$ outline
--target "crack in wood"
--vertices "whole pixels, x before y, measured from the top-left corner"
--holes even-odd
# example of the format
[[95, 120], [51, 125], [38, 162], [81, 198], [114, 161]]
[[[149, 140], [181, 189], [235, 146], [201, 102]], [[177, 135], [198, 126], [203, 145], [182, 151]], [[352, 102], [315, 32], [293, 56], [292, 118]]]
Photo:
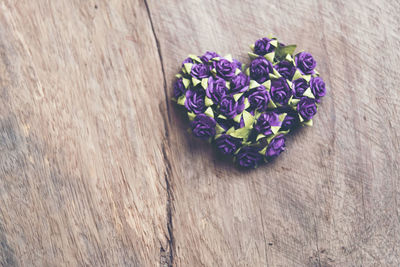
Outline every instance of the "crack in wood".
[[168, 248], [164, 248], [161, 244], [160, 249], [160, 266], [164, 267], [168, 267], [173, 266], [174, 250], [174, 237], [173, 233], [172, 210], [172, 203], [173, 199], [172, 194], [170, 179], [171, 175], [171, 163], [168, 157], [166, 150], [166, 146], [169, 145], [169, 137], [168, 122], [170, 119], [170, 112], [168, 96], [166, 78], [163, 59], [160, 46], [160, 43], [156, 34], [151, 14], [147, 0], [144, 0], [144, 2], [151, 27], [154, 39], [155, 40], [160, 62], [162, 75], [163, 75], [163, 86], [165, 98], [165, 102], [167, 111], [168, 121], [165, 117], [164, 113], [161, 110], [163, 121], [164, 121], [165, 139], [162, 143], [162, 151], [164, 159], [166, 166], [166, 170], [164, 176], [166, 186], [167, 198], [166, 208], [167, 216], [167, 223], [168, 236], [166, 237], [168, 244]]

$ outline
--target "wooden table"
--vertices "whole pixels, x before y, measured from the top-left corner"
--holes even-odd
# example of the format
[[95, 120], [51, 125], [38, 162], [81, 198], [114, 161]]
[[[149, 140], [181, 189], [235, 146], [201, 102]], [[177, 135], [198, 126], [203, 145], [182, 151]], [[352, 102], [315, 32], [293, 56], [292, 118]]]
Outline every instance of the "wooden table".
[[[394, 0], [270, 1], [257, 0], [249, 1], [114, 0], [82, 1], [75, 0], [33, 1], [2, 0], [0, 6], [0, 260], [2, 266], [366, 266], [400, 266], [400, 260], [400, 143], [400, 25], [400, 3]], [[315, 127], [304, 129], [289, 138], [286, 152], [273, 163], [248, 172], [238, 171], [228, 162], [220, 160], [210, 147], [189, 135], [185, 125], [171, 100], [173, 79], [182, 60], [190, 53], [201, 54], [209, 49], [230, 54], [248, 64], [248, 45], [271, 32], [283, 42], [311, 52], [318, 62], [318, 69], [327, 83], [328, 93], [315, 119]]]

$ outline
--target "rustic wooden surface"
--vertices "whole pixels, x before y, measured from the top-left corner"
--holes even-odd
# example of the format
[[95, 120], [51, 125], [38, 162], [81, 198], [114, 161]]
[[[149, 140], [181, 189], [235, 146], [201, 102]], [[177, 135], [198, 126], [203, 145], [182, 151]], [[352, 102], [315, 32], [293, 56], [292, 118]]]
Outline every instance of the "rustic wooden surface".
[[[25, 1], [2, 0], [0, 4], [0, 265], [5, 266], [400, 266], [400, 260], [400, 150], [400, 95], [399, 91], [400, 3], [394, 0], [272, 1], [211, 1], [178, 0], [88, 1]], [[207, 50], [229, 53], [246, 63], [249, 44], [271, 32], [286, 43], [294, 43], [313, 54], [319, 63], [318, 68], [327, 83], [329, 91], [315, 120], [315, 127], [304, 129], [289, 138], [287, 150], [275, 163], [246, 172], [232, 168], [228, 162], [220, 161], [211, 148], [187, 134], [186, 127], [171, 101], [171, 83], [181, 61], [190, 53], [201, 54]]]

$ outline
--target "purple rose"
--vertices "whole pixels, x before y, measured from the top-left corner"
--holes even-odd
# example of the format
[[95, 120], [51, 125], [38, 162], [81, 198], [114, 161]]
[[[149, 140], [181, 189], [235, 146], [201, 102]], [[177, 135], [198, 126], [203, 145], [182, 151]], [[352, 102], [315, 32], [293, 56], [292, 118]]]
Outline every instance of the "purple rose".
[[289, 112], [285, 117], [285, 118], [282, 123], [280, 130], [283, 131], [291, 130], [295, 128], [299, 124], [299, 120], [298, 113], [296, 112]]
[[304, 95], [303, 94], [309, 86], [307, 81], [305, 79], [301, 78], [294, 80], [293, 82], [294, 96], [296, 98], [300, 98]]
[[250, 67], [250, 77], [254, 80], [261, 84], [262, 83], [269, 79], [269, 73], [273, 73], [273, 68], [272, 63], [263, 57], [258, 57], [251, 62]]
[[285, 60], [280, 62], [276, 65], [274, 67], [281, 75], [283, 77], [289, 80], [291, 80], [293, 77], [295, 73], [296, 69], [295, 65], [291, 62]]
[[297, 66], [301, 71], [304, 74], [312, 74], [314, 71], [315, 66], [316, 68], [316, 62], [310, 53], [305, 52], [301, 52], [295, 56], [295, 62]]
[[192, 131], [195, 136], [200, 138], [207, 139], [214, 136], [216, 133], [215, 126], [216, 128], [216, 121], [212, 118], [204, 114], [198, 114], [190, 124]]
[[326, 92], [325, 83], [322, 78], [318, 77], [315, 77], [310, 80], [310, 87], [313, 94], [317, 99], [321, 97], [325, 96]]
[[214, 52], [207, 51], [204, 55], [199, 58], [205, 63], [207, 63], [213, 58], [219, 57], [221, 56]]
[[256, 41], [254, 47], [254, 53], [258, 55], [262, 56], [273, 51], [274, 49], [274, 48], [270, 43], [271, 40], [267, 38], [263, 38]]
[[186, 89], [182, 81], [182, 78], [178, 78], [174, 84], [173, 88], [174, 92], [174, 97], [177, 98], [184, 94], [184, 93]]
[[196, 78], [201, 80], [202, 78], [206, 78], [210, 76], [210, 67], [205, 64], [195, 64], [194, 66], [193, 64], [191, 71], [191, 75]]
[[269, 94], [265, 87], [261, 85], [261, 86], [258, 87], [251, 90], [248, 95], [248, 99], [250, 106], [250, 110], [254, 111], [255, 110], [264, 111], [268, 108], [268, 104], [269, 100], [270, 99]]
[[205, 103], [205, 91], [202, 89], [191, 89], [186, 92], [186, 99], [184, 104], [187, 110], [192, 111], [196, 114], [204, 112], [206, 108]]
[[215, 143], [217, 148], [222, 154], [227, 155], [233, 155], [234, 152], [240, 147], [241, 143], [241, 139], [233, 137], [229, 135], [223, 134], [215, 140]]
[[244, 107], [244, 98], [239, 99], [237, 103], [234, 98], [234, 97], [230, 95], [227, 95], [221, 99], [220, 104], [219, 110], [221, 114], [228, 118], [232, 119], [233, 118], [238, 114], [243, 111]]
[[241, 69], [242, 67], [242, 63], [239, 61], [235, 59], [233, 59], [233, 63], [235, 64], [236, 68]]
[[263, 134], [267, 136], [273, 133], [271, 129], [271, 126], [281, 126], [281, 122], [279, 120], [279, 115], [274, 112], [265, 112], [267, 113], [262, 113], [258, 119], [254, 127], [254, 128], [257, 132], [258, 133]]
[[303, 97], [300, 101], [297, 106], [297, 109], [300, 114], [305, 120], [309, 120], [316, 114], [317, 110], [316, 104], [315, 100], [307, 97]]
[[220, 59], [220, 60], [216, 62], [215, 67], [217, 74], [220, 77], [227, 80], [231, 78], [235, 75], [236, 68], [236, 64], [225, 59]]
[[259, 149], [255, 147], [247, 146], [241, 148], [236, 156], [236, 161], [239, 166], [246, 168], [255, 168], [262, 160], [262, 155], [258, 153]]
[[226, 87], [226, 83], [224, 79], [220, 78], [215, 78], [211, 76], [208, 81], [208, 86], [206, 90], [206, 93], [209, 98], [213, 100], [214, 103], [219, 104], [222, 98], [227, 94], [228, 88]]
[[193, 63], [193, 62], [192, 58], [189, 57], [187, 58], [182, 62], [182, 66], [186, 63]]
[[292, 90], [289, 86], [285, 78], [282, 77], [271, 81], [271, 87], [270, 92], [271, 98], [274, 102], [279, 104], [282, 105], [286, 105], [292, 95]]
[[250, 78], [246, 75], [243, 73], [239, 73], [239, 74], [233, 77], [230, 84], [230, 89], [232, 93], [239, 93], [247, 91], [250, 82]]
[[269, 144], [266, 151], [266, 156], [268, 159], [272, 159], [278, 156], [279, 154], [285, 150], [285, 138], [283, 134], [280, 134], [273, 138]]

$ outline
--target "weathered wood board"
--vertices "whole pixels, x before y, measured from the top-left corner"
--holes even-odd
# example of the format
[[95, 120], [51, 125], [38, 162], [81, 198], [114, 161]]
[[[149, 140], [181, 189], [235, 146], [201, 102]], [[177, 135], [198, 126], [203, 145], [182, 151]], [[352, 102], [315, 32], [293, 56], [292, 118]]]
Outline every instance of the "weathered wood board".
[[[145, 0], [53, 1], [2, 0], [0, 4], [0, 265], [5, 266], [400, 266], [400, 115], [400, 52], [400, 3], [394, 0], [270, 1], [210, 1]], [[315, 119], [315, 125], [288, 138], [287, 151], [273, 163], [251, 171], [236, 170], [229, 162], [221, 161], [209, 146], [195, 139], [185, 131], [186, 125], [170, 100], [174, 75], [188, 53], [201, 54], [209, 49], [232, 55], [247, 64], [248, 45], [269, 33], [312, 53], [318, 62], [318, 69], [328, 86], [328, 93]]]

